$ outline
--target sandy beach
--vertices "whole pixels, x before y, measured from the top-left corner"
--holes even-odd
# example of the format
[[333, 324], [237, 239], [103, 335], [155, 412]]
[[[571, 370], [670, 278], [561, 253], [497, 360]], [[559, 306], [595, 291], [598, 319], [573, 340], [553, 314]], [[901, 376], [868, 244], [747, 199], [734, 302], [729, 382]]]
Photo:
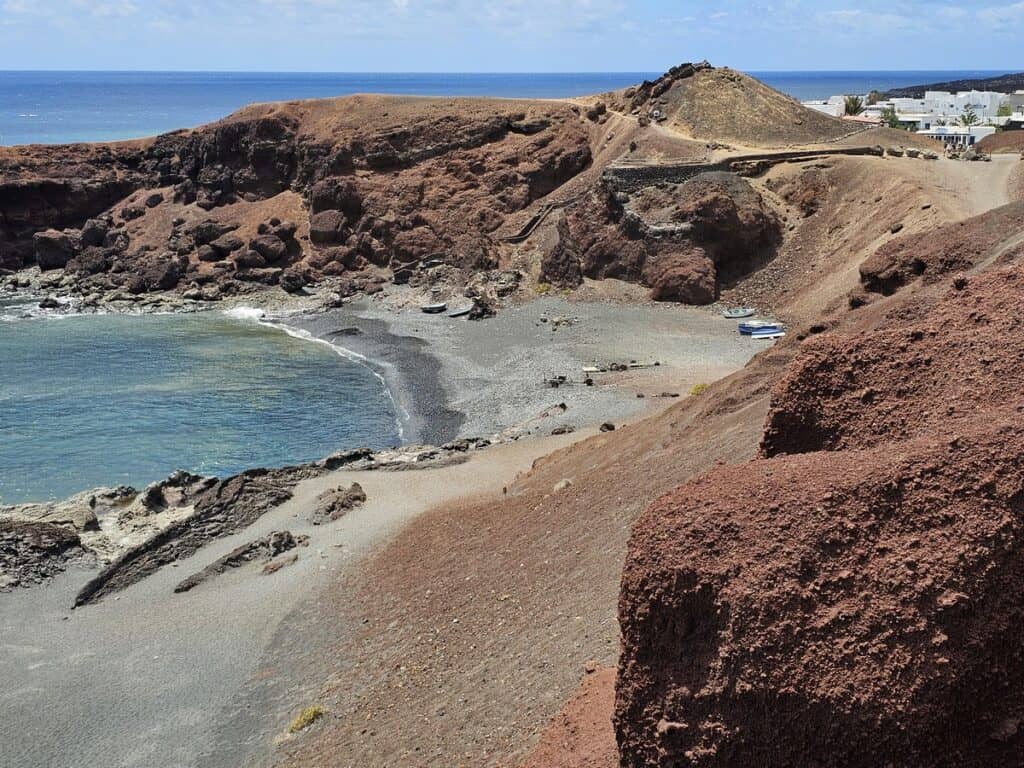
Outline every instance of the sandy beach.
[[[518, 436], [545, 434], [562, 425], [577, 427], [630, 420], [665, 401], [662, 395], [685, 395], [694, 384], [713, 382], [741, 366], [766, 344], [737, 334], [735, 324], [706, 309], [654, 303], [626, 304], [609, 301], [571, 301], [562, 297], [543, 297], [503, 309], [496, 317], [477, 322], [422, 313], [414, 308], [395, 308], [387, 302], [366, 300], [326, 313], [289, 315], [283, 322], [362, 355], [382, 370], [409, 421], [410, 440], [434, 445], [456, 437]], [[643, 367], [592, 374], [593, 386], [584, 386], [584, 367], [632, 363]], [[546, 382], [563, 375], [569, 382], [554, 390]]]

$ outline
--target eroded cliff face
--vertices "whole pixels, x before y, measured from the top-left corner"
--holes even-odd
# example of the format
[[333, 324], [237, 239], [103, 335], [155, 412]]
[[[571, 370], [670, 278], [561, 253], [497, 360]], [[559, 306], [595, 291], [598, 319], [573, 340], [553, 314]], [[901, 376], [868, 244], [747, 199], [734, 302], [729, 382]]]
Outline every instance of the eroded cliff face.
[[1018, 766], [1024, 745], [1024, 711], [1018, 694], [1024, 681], [1024, 642], [1017, 628], [1024, 615], [1024, 419], [1021, 414], [1021, 352], [1012, 327], [1024, 306], [1024, 267], [1013, 266], [955, 279], [922, 308], [922, 295], [882, 316], [874, 329], [853, 335], [832, 334], [806, 342], [774, 391], [759, 461], [721, 468], [665, 496], [646, 512], [633, 533], [619, 601], [623, 643], [617, 692], [616, 727], [623, 766], [845, 765], [962, 766]]
[[567, 210], [559, 226], [558, 244], [542, 259], [541, 278], [561, 287], [577, 287], [584, 277], [596, 279], [614, 278], [649, 286], [653, 299], [708, 305], [717, 299], [720, 286], [725, 286], [769, 262], [782, 238], [780, 221], [746, 180], [731, 173], [705, 172], [681, 184], [654, 184], [628, 195], [604, 184]]
[[588, 126], [574, 106], [533, 102], [412, 99], [361, 97], [250, 107], [225, 120], [203, 128], [164, 135], [150, 141], [108, 145], [12, 148], [0, 155], [0, 267], [11, 270], [37, 262], [43, 269], [70, 267], [81, 292], [122, 288], [132, 293], [212, 285], [225, 292], [239, 292], [254, 284], [278, 284], [293, 290], [321, 276], [346, 273], [407, 279], [412, 266], [432, 257], [460, 269], [495, 268], [500, 250], [492, 234], [505, 218], [569, 180], [591, 163]]

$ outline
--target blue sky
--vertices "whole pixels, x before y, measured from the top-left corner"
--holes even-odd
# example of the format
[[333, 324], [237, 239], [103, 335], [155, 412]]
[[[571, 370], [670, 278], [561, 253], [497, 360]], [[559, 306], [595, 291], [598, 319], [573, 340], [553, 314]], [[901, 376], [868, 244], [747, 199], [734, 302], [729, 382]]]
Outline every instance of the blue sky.
[[0, 0], [0, 69], [144, 69], [298, 71], [660, 71], [677, 62], [707, 58], [714, 64], [749, 70], [808, 69], [979, 69], [1024, 70], [1024, 0], [928, 0], [776, 0], [772, 2], [652, 0], [343, 0]]

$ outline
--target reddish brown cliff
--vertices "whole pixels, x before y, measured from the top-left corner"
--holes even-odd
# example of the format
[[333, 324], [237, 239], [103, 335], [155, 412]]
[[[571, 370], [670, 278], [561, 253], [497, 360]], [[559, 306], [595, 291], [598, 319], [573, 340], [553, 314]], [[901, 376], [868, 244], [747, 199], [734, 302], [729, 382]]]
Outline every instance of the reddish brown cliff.
[[956, 280], [927, 311], [889, 311], [874, 330], [807, 341], [773, 395], [762, 451], [769, 458], [712, 472], [661, 499], [646, 512], [632, 535], [620, 601], [623, 648], [615, 718], [623, 766], [845, 765], [1018, 766], [1024, 743], [1024, 713], [1018, 693], [1024, 681], [1024, 642], [1016, 629], [1024, 615], [1024, 473], [1019, 457], [1024, 441], [1018, 346], [1012, 323], [1024, 308], [1024, 268], [1016, 266]]

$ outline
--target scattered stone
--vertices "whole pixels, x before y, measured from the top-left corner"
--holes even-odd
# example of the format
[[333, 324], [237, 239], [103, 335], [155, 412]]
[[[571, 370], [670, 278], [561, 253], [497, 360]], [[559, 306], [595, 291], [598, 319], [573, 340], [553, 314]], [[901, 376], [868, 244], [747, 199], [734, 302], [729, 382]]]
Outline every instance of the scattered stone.
[[610, 422], [606, 422], [601, 424], [599, 428], [600, 432], [611, 432], [616, 430], [615, 425]]
[[[270, 561], [278, 555], [308, 542], [308, 536], [294, 536], [288, 531], [272, 532], [267, 536], [240, 546], [211, 564], [199, 572], [190, 576], [178, 584], [174, 589], [175, 593], [187, 592], [213, 577], [256, 560]], [[265, 566], [263, 572], [268, 573]]]
[[337, 520], [349, 511], [362, 505], [366, 500], [366, 495], [359, 483], [354, 483], [347, 488], [339, 487], [321, 494], [316, 501], [316, 506], [309, 520], [315, 525], [319, 525]]

